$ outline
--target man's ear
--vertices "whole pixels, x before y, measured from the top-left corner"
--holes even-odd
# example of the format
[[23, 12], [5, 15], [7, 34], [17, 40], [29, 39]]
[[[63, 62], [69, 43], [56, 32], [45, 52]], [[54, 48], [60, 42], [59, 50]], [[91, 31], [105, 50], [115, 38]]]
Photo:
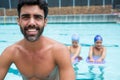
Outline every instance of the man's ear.
[[49, 19], [45, 18], [45, 27], [47, 24], [47, 20]]

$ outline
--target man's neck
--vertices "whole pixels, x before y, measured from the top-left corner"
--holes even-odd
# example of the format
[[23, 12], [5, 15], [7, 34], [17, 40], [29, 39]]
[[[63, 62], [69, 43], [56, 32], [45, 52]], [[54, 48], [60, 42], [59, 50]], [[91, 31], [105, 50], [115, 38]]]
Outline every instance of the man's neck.
[[40, 37], [37, 41], [33, 42], [27, 41], [28, 40], [24, 39], [24, 45], [27, 49], [32, 50], [37, 50], [43, 47], [42, 43], [43, 43], [42, 37]]

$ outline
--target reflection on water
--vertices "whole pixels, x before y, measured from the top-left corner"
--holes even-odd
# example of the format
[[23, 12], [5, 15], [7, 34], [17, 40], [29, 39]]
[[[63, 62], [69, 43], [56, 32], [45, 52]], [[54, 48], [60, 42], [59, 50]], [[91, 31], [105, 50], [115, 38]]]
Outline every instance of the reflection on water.
[[88, 66], [89, 72], [90, 76], [91, 74], [92, 79], [97, 80], [104, 80], [104, 75], [103, 77], [104, 73], [104, 67], [103, 66], [99, 66], [95, 67], [92, 65], [90, 66]]
[[76, 76], [76, 80], [104, 80], [104, 66], [100, 66], [96, 65], [98, 66], [94, 65], [90, 65], [88, 66], [86, 65], [88, 69], [88, 71], [84, 73], [83, 71], [83, 73], [81, 72], [80, 71], [79, 65], [78, 67], [76, 63], [74, 66], [74, 68]]

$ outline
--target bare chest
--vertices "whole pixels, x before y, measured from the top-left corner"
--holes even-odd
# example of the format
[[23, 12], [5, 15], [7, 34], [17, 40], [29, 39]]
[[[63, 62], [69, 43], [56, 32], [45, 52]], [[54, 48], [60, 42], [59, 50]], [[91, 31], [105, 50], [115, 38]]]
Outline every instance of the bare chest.
[[93, 53], [95, 56], [101, 56], [103, 52], [103, 50], [102, 49], [98, 50], [95, 50], [94, 48]]
[[75, 54], [77, 52], [78, 48], [71, 48], [70, 52], [71, 54]]
[[15, 61], [15, 63], [17, 67], [21, 73], [25, 77], [32, 80], [32, 78], [39, 78], [37, 79], [42, 80], [42, 78], [48, 78], [50, 75], [52, 71], [53, 73], [53, 71], [56, 66], [54, 60], [54, 59], [51, 54], [52, 53], [46, 52], [44, 54], [38, 53], [34, 53], [36, 54], [32, 55], [29, 53], [23, 53], [25, 54], [22, 53], [21, 55], [17, 55]]

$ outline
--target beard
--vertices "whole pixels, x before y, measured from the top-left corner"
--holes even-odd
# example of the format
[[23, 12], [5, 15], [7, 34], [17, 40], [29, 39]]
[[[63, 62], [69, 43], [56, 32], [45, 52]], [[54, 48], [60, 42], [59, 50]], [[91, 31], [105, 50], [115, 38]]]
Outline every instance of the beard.
[[[42, 34], [44, 30], [44, 26], [41, 28], [40, 28], [37, 26], [29, 26], [27, 27], [23, 27], [25, 28], [20, 27], [20, 29], [22, 33], [23, 34], [25, 39], [31, 42], [33, 42], [37, 41]], [[27, 33], [31, 30], [37, 31], [36, 32], [36, 34], [31, 34]]]

